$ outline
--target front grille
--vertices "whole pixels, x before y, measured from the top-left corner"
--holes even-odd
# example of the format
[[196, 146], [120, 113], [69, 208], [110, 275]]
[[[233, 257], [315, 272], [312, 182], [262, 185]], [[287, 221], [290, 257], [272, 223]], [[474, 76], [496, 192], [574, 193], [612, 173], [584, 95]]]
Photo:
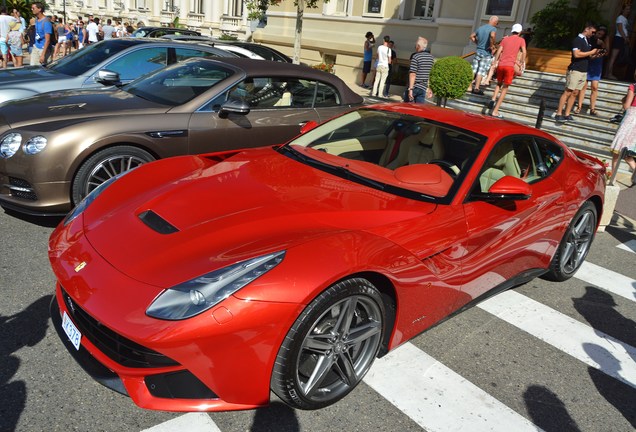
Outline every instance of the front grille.
[[172, 366], [178, 365], [178, 363], [166, 356], [136, 343], [118, 334], [93, 318], [75, 303], [66, 292], [62, 288], [62, 293], [65, 304], [74, 323], [83, 335], [102, 352], [110, 358], [125, 367], [138, 368], [146, 368]]
[[150, 375], [144, 378], [145, 383], [149, 391], [153, 396], [161, 398], [180, 399], [218, 399], [218, 396], [188, 370], [174, 372], [156, 375]]
[[37, 201], [37, 195], [33, 190], [33, 186], [28, 182], [22, 179], [17, 178], [13, 177], [9, 177], [9, 185], [5, 185], [11, 190], [11, 195], [14, 197], [28, 200], [33, 201]]

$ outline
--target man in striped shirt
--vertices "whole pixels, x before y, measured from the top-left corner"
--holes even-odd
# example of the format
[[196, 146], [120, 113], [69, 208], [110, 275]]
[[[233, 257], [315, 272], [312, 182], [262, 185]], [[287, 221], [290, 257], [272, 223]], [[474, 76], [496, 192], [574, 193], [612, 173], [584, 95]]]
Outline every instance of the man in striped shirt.
[[405, 101], [419, 103], [424, 103], [427, 93], [430, 72], [434, 63], [434, 57], [426, 49], [429, 42], [423, 37], [419, 37], [416, 43], [416, 52], [412, 54], [410, 62], [409, 75], [409, 83], [407, 88]]

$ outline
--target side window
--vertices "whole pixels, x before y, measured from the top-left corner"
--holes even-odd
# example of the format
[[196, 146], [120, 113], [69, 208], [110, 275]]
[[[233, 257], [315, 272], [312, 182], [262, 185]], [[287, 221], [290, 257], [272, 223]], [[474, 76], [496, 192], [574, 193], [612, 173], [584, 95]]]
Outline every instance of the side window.
[[289, 80], [274, 78], [264, 77], [262, 78], [248, 78], [230, 89], [228, 99], [240, 100], [246, 102], [251, 108], [258, 108], [291, 107], [293, 103], [293, 95], [290, 89], [290, 85]]
[[140, 76], [164, 67], [167, 65], [167, 48], [153, 47], [155, 48], [147, 48], [138, 50], [128, 53], [105, 66], [104, 69], [119, 73], [121, 80], [132, 80]]
[[547, 140], [539, 138], [537, 138], [536, 141], [539, 154], [539, 160], [537, 166], [537, 174], [541, 177], [545, 177], [551, 174], [563, 158], [563, 148], [557, 144]]
[[180, 62], [189, 58], [195, 57], [200, 58], [214, 58], [218, 57], [213, 53], [194, 49], [175, 48], [176, 58], [176, 62]]
[[486, 193], [496, 181], [505, 176], [512, 176], [530, 182], [539, 178], [537, 174], [534, 147], [534, 140], [528, 136], [514, 136], [506, 139], [498, 143], [491, 152], [483, 166], [479, 178], [480, 191]]
[[340, 105], [340, 100], [339, 95], [335, 88], [331, 86], [324, 83], [318, 82], [317, 87], [317, 92], [316, 96], [315, 107], [331, 107]]

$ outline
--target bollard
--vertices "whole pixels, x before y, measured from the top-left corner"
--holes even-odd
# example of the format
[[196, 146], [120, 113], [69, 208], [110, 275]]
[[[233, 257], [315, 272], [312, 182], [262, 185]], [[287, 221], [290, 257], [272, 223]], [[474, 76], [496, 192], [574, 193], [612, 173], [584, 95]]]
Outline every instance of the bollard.
[[537, 116], [536, 125], [535, 123], [535, 128], [540, 129], [541, 129], [542, 121], [543, 119], [546, 106], [544, 97], [542, 98], [540, 102], [539, 110]]

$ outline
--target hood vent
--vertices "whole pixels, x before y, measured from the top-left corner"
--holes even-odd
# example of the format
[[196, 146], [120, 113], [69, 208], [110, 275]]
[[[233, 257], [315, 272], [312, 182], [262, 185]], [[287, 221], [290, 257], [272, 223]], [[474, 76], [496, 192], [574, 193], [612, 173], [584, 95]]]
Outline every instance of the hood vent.
[[139, 214], [138, 216], [141, 221], [150, 228], [157, 232], [161, 234], [171, 234], [179, 231], [179, 230], [160, 216], [151, 210], [147, 210]]

